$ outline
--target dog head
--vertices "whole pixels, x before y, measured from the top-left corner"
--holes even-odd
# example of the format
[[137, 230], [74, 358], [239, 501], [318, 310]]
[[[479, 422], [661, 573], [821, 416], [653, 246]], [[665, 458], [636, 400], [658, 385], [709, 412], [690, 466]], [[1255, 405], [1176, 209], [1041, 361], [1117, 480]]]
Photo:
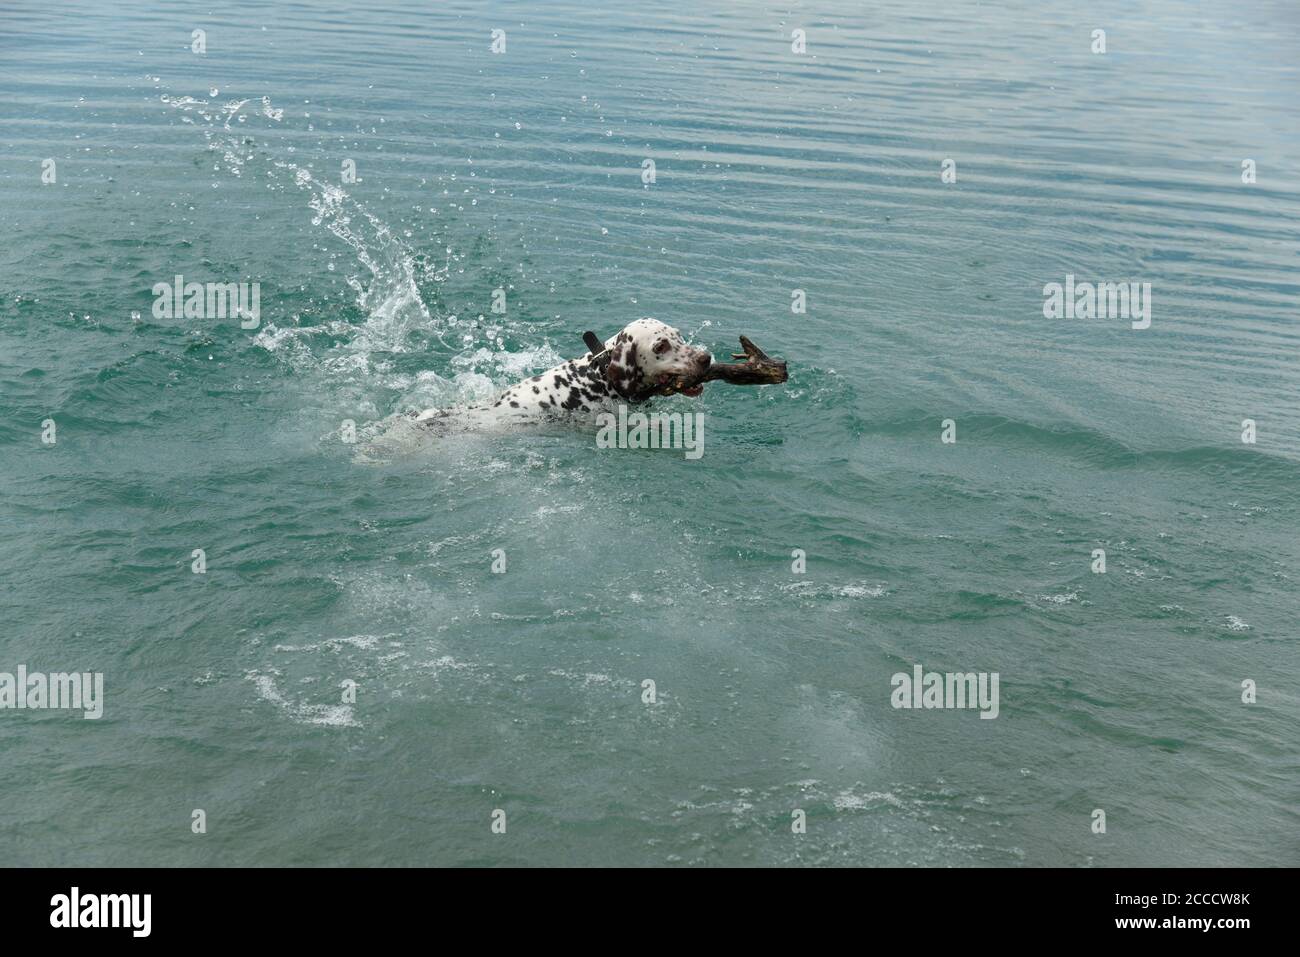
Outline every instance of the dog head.
[[651, 318], [635, 320], [604, 344], [611, 357], [605, 375], [616, 394], [627, 400], [641, 402], [656, 394], [669, 395], [678, 392], [693, 397], [700, 395], [703, 390], [702, 377], [711, 365], [712, 357], [708, 351], [687, 345], [678, 329]]

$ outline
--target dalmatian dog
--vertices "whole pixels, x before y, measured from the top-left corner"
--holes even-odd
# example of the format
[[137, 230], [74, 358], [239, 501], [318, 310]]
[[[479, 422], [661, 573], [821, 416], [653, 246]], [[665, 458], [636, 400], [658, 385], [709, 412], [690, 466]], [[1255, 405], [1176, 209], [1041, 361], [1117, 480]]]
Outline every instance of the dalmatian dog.
[[568, 361], [514, 385], [502, 392], [490, 405], [426, 410], [413, 416], [416, 422], [434, 429], [496, 427], [543, 422], [613, 410], [620, 404], [640, 404], [656, 396], [678, 394], [697, 398], [703, 391], [703, 378], [713, 360], [709, 351], [688, 345], [678, 330], [651, 317], [635, 320], [603, 344], [604, 351]]

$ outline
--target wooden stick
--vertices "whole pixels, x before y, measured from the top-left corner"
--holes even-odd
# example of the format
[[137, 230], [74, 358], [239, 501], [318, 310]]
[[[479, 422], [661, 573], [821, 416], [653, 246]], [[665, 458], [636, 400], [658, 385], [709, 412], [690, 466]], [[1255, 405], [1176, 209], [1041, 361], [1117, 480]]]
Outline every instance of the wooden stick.
[[733, 354], [732, 358], [746, 360], [740, 363], [713, 363], [700, 381], [722, 380], [735, 385], [759, 385], [784, 383], [788, 379], [787, 364], [783, 359], [772, 359], [745, 336], [741, 335], [739, 339], [744, 352], [740, 354]]

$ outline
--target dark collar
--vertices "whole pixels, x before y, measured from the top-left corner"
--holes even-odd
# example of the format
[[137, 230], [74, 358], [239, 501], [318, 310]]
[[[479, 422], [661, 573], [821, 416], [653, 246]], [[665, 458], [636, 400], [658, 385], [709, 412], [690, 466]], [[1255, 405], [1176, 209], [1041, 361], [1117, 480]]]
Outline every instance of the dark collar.
[[588, 348], [591, 355], [591, 363], [603, 374], [610, 360], [610, 356], [603, 343], [594, 332], [589, 330], [583, 334], [583, 339]]

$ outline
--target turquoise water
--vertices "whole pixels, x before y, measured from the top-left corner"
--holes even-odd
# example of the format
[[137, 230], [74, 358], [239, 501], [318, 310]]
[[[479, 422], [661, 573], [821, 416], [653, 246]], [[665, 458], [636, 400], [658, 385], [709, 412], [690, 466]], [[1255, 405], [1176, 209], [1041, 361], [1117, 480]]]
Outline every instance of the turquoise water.
[[[104, 673], [102, 719], [55, 711], [0, 710], [0, 862], [17, 864], [1300, 865], [1296, 610], [1300, 449], [1297, 13], [1293, 4], [832, 3], [662, 4], [281, 4], [7, 4], [0, 21], [0, 564], [0, 668]], [[581, 352], [584, 329], [609, 335], [637, 316], [657, 316], [721, 356], [742, 333], [791, 362], [789, 384], [755, 390], [716, 385], [662, 408], [705, 413], [707, 452], [600, 450], [588, 429], [402, 440], [373, 462], [341, 440], [344, 420], [381, 439], [394, 413], [473, 400]], [[1000, 674], [1000, 714], [891, 708], [891, 675], [925, 669]], [[152, 286], [174, 277], [261, 284], [261, 322], [154, 318]], [[1150, 329], [1119, 319], [1044, 319], [1043, 285], [1087, 280], [1152, 283]]]

